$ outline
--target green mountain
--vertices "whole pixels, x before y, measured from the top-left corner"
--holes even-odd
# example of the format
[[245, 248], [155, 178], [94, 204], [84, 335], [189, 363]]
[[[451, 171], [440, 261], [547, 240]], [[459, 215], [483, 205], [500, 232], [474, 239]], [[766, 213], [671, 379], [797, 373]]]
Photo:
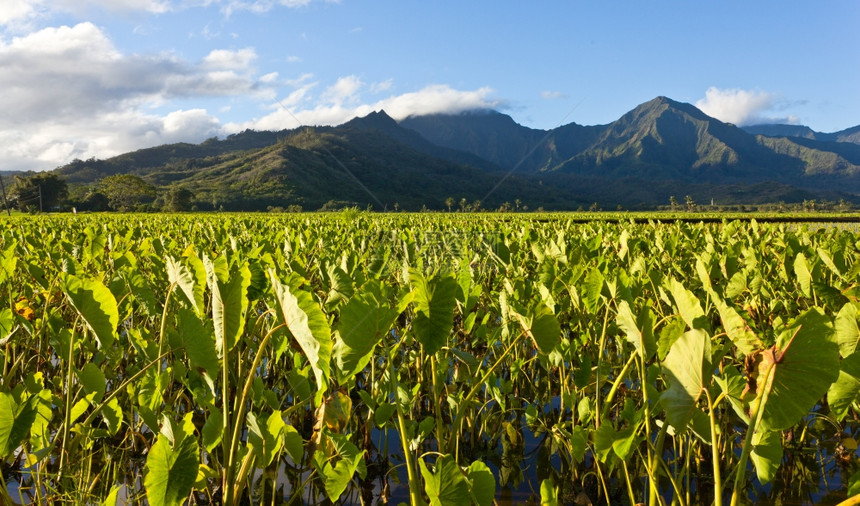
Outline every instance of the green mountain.
[[[159, 188], [177, 186], [191, 190], [199, 209], [256, 210], [274, 206], [298, 205], [313, 211], [327, 205], [371, 207], [379, 210], [400, 208], [414, 210], [423, 208], [444, 209], [450, 196], [458, 207], [463, 198], [469, 206], [480, 199], [484, 207], [497, 208], [505, 202], [531, 202], [553, 209], [575, 208], [586, 203], [560, 190], [543, 187], [539, 180], [518, 176], [506, 178], [496, 166], [473, 155], [433, 145], [413, 132], [401, 128], [385, 113], [375, 113], [337, 127], [306, 128], [277, 132], [244, 132], [222, 140], [209, 140], [199, 145], [176, 144], [144, 149], [104, 160], [77, 160], [56, 170], [72, 184], [93, 185], [106, 176], [125, 173], [134, 175]], [[448, 160], [474, 161], [478, 167]]]
[[854, 192], [860, 191], [860, 182], [857, 177], [860, 163], [855, 145], [847, 143], [819, 142], [798, 138], [773, 138], [762, 135], [752, 135], [737, 127], [708, 116], [692, 105], [659, 97], [637, 107], [611, 124], [590, 127], [571, 124], [548, 131], [533, 130], [515, 124], [509, 117], [496, 113], [476, 113], [407, 118], [400, 125], [414, 129], [430, 140], [447, 147], [466, 150], [491, 160], [507, 168], [529, 173], [562, 173], [610, 181], [627, 180], [644, 181], [648, 184], [662, 183], [707, 184], [712, 186], [741, 185], [770, 181], [801, 189], [821, 190], [825, 189]]
[[380, 209], [445, 209], [453, 199], [455, 207], [480, 201], [482, 208], [495, 209], [507, 202], [548, 209], [574, 209], [595, 203], [604, 208], [644, 208], [668, 204], [670, 196], [690, 196], [699, 202], [734, 203], [792, 202], [820, 198], [859, 201], [860, 190], [860, 145], [849, 142], [822, 141], [808, 136], [774, 136], [751, 133], [708, 116], [694, 106], [660, 97], [641, 105], [608, 125], [584, 126], [573, 123], [550, 130], [536, 130], [517, 124], [510, 116], [494, 111], [476, 111], [453, 115], [441, 114], [406, 118], [399, 124], [382, 111], [336, 126], [266, 132], [246, 131], [220, 140], [212, 138], [200, 144], [172, 144], [140, 150], [104, 160], [77, 160], [56, 170], [75, 186], [97, 191], [100, 179], [117, 174], [132, 174], [161, 189], [184, 188], [193, 191], [198, 209], [250, 210], [298, 205], [305, 209], [350, 205]]
[[860, 125], [842, 130], [837, 132], [829, 133], [817, 132], [806, 126], [800, 125], [772, 124], [762, 124], [742, 127], [746, 132], [757, 135], [762, 135], [770, 137], [797, 137], [819, 141], [832, 142], [843, 142], [847, 143], [860, 144]]

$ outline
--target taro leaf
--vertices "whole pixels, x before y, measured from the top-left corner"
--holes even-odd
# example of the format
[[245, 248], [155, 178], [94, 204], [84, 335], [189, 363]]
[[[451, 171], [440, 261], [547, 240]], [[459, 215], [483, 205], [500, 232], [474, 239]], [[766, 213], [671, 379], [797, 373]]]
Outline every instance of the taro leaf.
[[794, 262], [794, 272], [803, 294], [808, 298], [812, 298], [811, 287], [811, 273], [806, 258], [802, 253], [798, 253]]
[[118, 493], [122, 487], [121, 485], [114, 485], [111, 490], [107, 497], [102, 501], [101, 506], [117, 506], [118, 502]]
[[764, 485], [772, 481], [781, 462], [783, 457], [782, 437], [780, 431], [774, 431], [758, 430], [753, 435], [752, 443], [753, 447], [750, 456], [756, 470], [759, 481]]
[[471, 492], [473, 501], [479, 506], [489, 506], [493, 505], [496, 491], [496, 481], [494, 476], [488, 466], [480, 461], [474, 461], [467, 470], [467, 478], [471, 484]]
[[670, 290], [681, 317], [691, 329], [699, 329], [708, 330], [708, 326], [706, 318], [699, 299], [679, 282], [673, 277], [670, 282]]
[[330, 265], [327, 271], [327, 273], [331, 283], [331, 287], [325, 302], [325, 306], [326, 310], [331, 311], [335, 309], [342, 303], [354, 295], [353, 281], [345, 271], [341, 267], [334, 265]]
[[222, 357], [236, 345], [241, 337], [245, 321], [245, 312], [248, 306], [247, 292], [251, 279], [250, 269], [246, 263], [233, 268], [230, 272], [227, 281], [221, 281], [218, 264], [207, 257], [205, 263], [208, 281], [212, 296], [212, 310], [215, 333], [215, 342], [218, 356]]
[[434, 472], [430, 472], [422, 459], [418, 460], [425, 484], [425, 491], [430, 500], [430, 506], [471, 506], [470, 483], [451, 455], [445, 455], [436, 459], [434, 467]]
[[571, 449], [571, 454], [577, 462], [583, 462], [587, 448], [587, 434], [584, 428], [578, 425], [573, 428], [569, 442]]
[[[146, 460], [146, 466], [147, 473], [144, 479], [144, 485], [149, 503], [154, 506], [162, 506], [181, 505], [188, 497], [198, 474], [199, 454], [196, 438], [186, 432], [184, 428], [178, 424], [169, 431], [165, 431], [165, 426], [150, 450]], [[166, 433], [172, 432], [172, 440]]]
[[289, 425], [284, 425], [284, 447], [291, 458], [294, 464], [298, 465], [302, 462], [302, 458], [304, 454], [304, 444], [301, 436], [295, 428]]
[[16, 322], [15, 314], [11, 308], [7, 308], [0, 311], [0, 346], [1, 346], [8, 342], [15, 329], [15, 320]]
[[540, 490], [541, 499], [540, 506], [558, 506], [558, 495], [556, 487], [551, 479], [544, 479], [541, 483]]
[[145, 313], [149, 316], [156, 316], [159, 312], [159, 308], [153, 291], [149, 286], [141, 272], [137, 270], [125, 272], [125, 277], [131, 292], [135, 299], [139, 302]]
[[254, 453], [258, 463], [258, 467], [267, 467], [272, 461], [283, 445], [283, 440], [282, 436], [285, 425], [280, 411], [275, 411], [268, 416], [263, 425], [259, 423], [256, 416], [252, 413], [248, 413], [247, 417], [248, 433], [248, 443]]
[[[802, 314], [784, 329], [777, 338], [774, 348], [763, 354], [759, 366], [758, 391], [765, 387], [769, 391], [762, 415], [762, 427], [771, 430], [787, 429], [795, 424], [815, 406], [839, 375], [839, 351], [831, 319], [818, 308], [813, 307]], [[773, 365], [770, 379], [765, 379], [765, 373]]]
[[742, 375], [734, 365], [724, 365], [721, 376], [716, 379], [717, 382], [726, 396], [735, 412], [745, 424], [749, 425], [749, 417], [745, 410], [743, 400], [741, 399], [746, 383]]
[[602, 273], [596, 267], [589, 270], [585, 279], [582, 294], [582, 299], [589, 313], [596, 313], [599, 309], [599, 305], [602, 291], [605, 283], [605, 279]]
[[604, 422], [592, 433], [592, 437], [594, 445], [594, 449], [600, 461], [605, 463], [612, 450], [612, 446], [615, 440], [616, 433], [611, 423], [612, 422]]
[[369, 361], [374, 348], [388, 332], [398, 316], [381, 294], [380, 281], [373, 280], [365, 284], [340, 310], [340, 322], [333, 350], [333, 358], [337, 369], [338, 379], [341, 383], [352, 377], [364, 368]]
[[106, 391], [106, 380], [103, 372], [94, 363], [88, 363], [77, 373], [79, 380], [87, 394], [87, 400], [94, 405], [101, 401]]
[[326, 456], [323, 451], [317, 450], [314, 455], [313, 463], [323, 480], [326, 494], [331, 501], [337, 501], [346, 489], [356, 472], [362, 479], [366, 477], [367, 468], [364, 459], [364, 451], [359, 451], [357, 447], [349, 441], [348, 436], [337, 434], [324, 430], [326, 438], [334, 452], [332, 456]]
[[414, 301], [415, 314], [412, 324], [416, 339], [420, 342], [428, 356], [434, 354], [446, 344], [453, 327], [453, 319], [456, 302], [456, 295], [459, 288], [457, 281], [453, 276], [440, 274], [428, 279], [415, 269], [409, 269], [410, 284], [414, 291]]
[[627, 341], [634, 345], [637, 351], [644, 360], [649, 360], [657, 350], [657, 345], [655, 341], [652, 328], [650, 312], [646, 309], [640, 315], [641, 324], [634, 316], [632, 311], [627, 301], [623, 300], [618, 305], [618, 313], [616, 318], [617, 324], [625, 333]]
[[841, 363], [838, 378], [829, 388], [827, 395], [828, 402], [832, 413], [840, 421], [844, 418], [853, 402], [860, 401], [860, 350], [844, 358]]
[[523, 329], [532, 340], [540, 353], [545, 354], [552, 353], [561, 342], [561, 330], [559, 322], [552, 310], [543, 303], [538, 303], [529, 313], [527, 316], [511, 311], [519, 321]]
[[23, 440], [27, 437], [35, 421], [37, 413], [31, 401], [35, 396], [19, 405], [12, 394], [7, 392], [0, 392], [0, 460], [4, 459], [15, 451]]
[[192, 254], [178, 259], [168, 256], [165, 265], [167, 271], [169, 283], [177, 285], [190, 303], [197, 314], [202, 316], [204, 312], [204, 292], [206, 281], [206, 273], [204, 265], [197, 256]]
[[190, 310], [181, 307], [178, 314], [179, 321], [178, 328], [180, 338], [191, 367], [201, 369], [207, 373], [211, 378], [217, 377], [220, 367], [216, 343], [212, 335], [211, 329], [207, 330], [197, 316]]
[[612, 443], [612, 450], [622, 460], [627, 461], [638, 445], [643, 439], [637, 435], [636, 427], [630, 427], [621, 431], [614, 435], [614, 439]]
[[736, 310], [724, 301], [714, 295], [712, 297], [714, 305], [717, 307], [725, 332], [729, 338], [743, 355], [750, 355], [763, 348], [762, 343], [749, 326]]
[[100, 348], [109, 347], [114, 342], [116, 329], [119, 322], [119, 317], [116, 300], [108, 288], [97, 279], [82, 279], [73, 275], [62, 274], [60, 286], [72, 305], [95, 336]]
[[838, 344], [840, 348], [840, 353], [842, 357], [846, 357], [854, 353], [858, 348], [858, 342], [860, 342], [860, 329], [857, 322], [857, 306], [853, 303], [846, 303], [837, 314], [834, 325]]
[[849, 477], [847, 488], [847, 496], [852, 498], [860, 494], [860, 471], [858, 471]]
[[390, 418], [396, 410], [396, 405], [394, 404], [384, 403], [386, 404], [380, 404], [374, 411], [374, 422], [378, 427], [382, 427]]
[[15, 252], [16, 245], [16, 241], [12, 241], [12, 243], [0, 257], [0, 285], [7, 279], [13, 276], [17, 266], [18, 256]]
[[292, 276], [288, 284], [283, 284], [277, 278], [274, 270], [270, 270], [270, 276], [283, 319], [291, 334], [301, 348], [309, 362], [316, 378], [319, 399], [326, 390], [326, 381], [330, 376], [330, 364], [332, 352], [332, 346], [331, 331], [325, 315], [310, 293], [299, 288], [301, 280], [296, 276]]
[[697, 402], [702, 392], [710, 384], [711, 372], [710, 359], [711, 353], [710, 339], [705, 331], [698, 329], [693, 329], [683, 334], [673, 345], [662, 364], [669, 388], [661, 396], [660, 401], [666, 410], [667, 420], [679, 434], [685, 430], [697, 407]]
[[123, 419], [122, 411], [120, 407], [118, 399], [114, 397], [109, 402], [102, 406], [101, 410], [101, 414], [108, 427], [108, 431], [110, 435], [116, 435], [119, 429]]
[[686, 323], [681, 319], [676, 316], [669, 319], [666, 325], [661, 330], [659, 334], [658, 345], [658, 356], [661, 361], [664, 360], [669, 351], [677, 340], [683, 335], [686, 328]]
[[206, 420], [202, 428], [203, 444], [207, 452], [212, 452], [218, 445], [221, 442], [223, 426], [223, 417], [220, 410], [214, 407], [210, 407], [209, 415]]

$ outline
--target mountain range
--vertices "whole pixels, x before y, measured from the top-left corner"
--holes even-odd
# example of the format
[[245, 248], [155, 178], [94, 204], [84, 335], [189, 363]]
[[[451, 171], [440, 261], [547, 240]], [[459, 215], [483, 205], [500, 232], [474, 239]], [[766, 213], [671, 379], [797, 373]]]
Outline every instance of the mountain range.
[[800, 125], [760, 125], [741, 128], [710, 117], [692, 105], [657, 96], [606, 125], [585, 126], [571, 123], [548, 131], [519, 126], [509, 115], [490, 110], [415, 116], [397, 122], [381, 110], [334, 127], [306, 127], [276, 132], [247, 131], [197, 144], [172, 144], [145, 149], [102, 160], [77, 160], [55, 170], [73, 185], [92, 185], [105, 176], [130, 172], [160, 188], [179, 186], [193, 191], [199, 209], [255, 210], [273, 206], [301, 205], [305, 210], [335, 205], [371, 206], [377, 209], [444, 209], [453, 202], [478, 203], [484, 208], [496, 208], [506, 202], [547, 210], [574, 209], [595, 203], [604, 208], [651, 208], [688, 195], [700, 203], [745, 204], [813, 199], [860, 201], [860, 126], [833, 133], [820, 133]]

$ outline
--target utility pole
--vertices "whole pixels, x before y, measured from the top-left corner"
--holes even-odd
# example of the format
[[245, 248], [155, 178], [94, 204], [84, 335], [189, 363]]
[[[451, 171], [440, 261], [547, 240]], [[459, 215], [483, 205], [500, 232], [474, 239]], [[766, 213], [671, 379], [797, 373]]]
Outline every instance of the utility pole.
[[5, 185], [3, 182], [2, 176], [0, 174], [0, 189], [2, 189], [2, 193], [4, 205], [5, 209], [6, 209], [7, 215], [11, 217], [11, 214], [9, 210], [6, 194], [5, 189]]

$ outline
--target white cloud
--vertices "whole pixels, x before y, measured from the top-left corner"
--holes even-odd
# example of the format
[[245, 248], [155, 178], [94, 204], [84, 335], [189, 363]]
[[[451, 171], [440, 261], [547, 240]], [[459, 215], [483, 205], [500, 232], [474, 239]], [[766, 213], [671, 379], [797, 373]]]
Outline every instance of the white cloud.
[[327, 88], [321, 96], [322, 101], [336, 105], [340, 105], [346, 102], [356, 100], [358, 91], [365, 85], [357, 76], [349, 75], [338, 79], [335, 84]]
[[36, 12], [34, 2], [26, 0], [0, 0], [0, 26], [8, 25], [14, 22], [19, 22], [30, 18], [34, 16]]
[[168, 111], [172, 99], [192, 97], [249, 96], [270, 100], [275, 96], [272, 87], [277, 85], [277, 74], [271, 73], [258, 78], [251, 66], [256, 56], [252, 48], [233, 51], [215, 50], [200, 62], [185, 61], [173, 54], [141, 55], [121, 53], [98, 27], [90, 23], [81, 23], [72, 27], [65, 26], [45, 29], [7, 41], [0, 41], [0, 111], [0, 166], [19, 169], [48, 169], [76, 158], [95, 156], [102, 158], [135, 149], [175, 141], [199, 141], [220, 132], [219, 120], [202, 109], [176, 110], [162, 117], [149, 112], [152, 106], [164, 106]]
[[[159, 14], [197, 7], [208, 7], [212, 5], [220, 5], [222, 10], [227, 16], [237, 11], [247, 11], [258, 14], [264, 14], [277, 7], [294, 8], [304, 7], [317, 0], [0, 0], [0, 27], [27, 27], [27, 23], [36, 18], [57, 12], [67, 13], [83, 19], [95, 9], [111, 12], [144, 12], [152, 14]], [[336, 0], [324, 0], [328, 3], [340, 3]], [[203, 36], [207, 37], [212, 34], [204, 30]]]
[[388, 90], [392, 87], [393, 83], [393, 79], [389, 79], [384, 81], [371, 84], [370, 89], [369, 87], [370, 92], [375, 94], [383, 92]]
[[63, 12], [78, 16], [84, 16], [93, 9], [100, 9], [113, 12], [147, 12], [155, 14], [161, 14], [172, 10], [171, 2], [166, 0], [0, 0], [0, 26], [17, 26], [24, 25], [36, 17], [54, 12]]
[[[279, 6], [290, 8], [299, 8], [307, 6], [316, 0], [224, 0], [219, 2], [223, 5], [223, 11], [228, 16], [235, 12], [242, 11], [246, 11], [258, 14], [266, 13]], [[339, 1], [333, 0], [326, 0], [327, 3], [339, 3]]]
[[780, 111], [785, 107], [785, 102], [781, 100], [774, 94], [759, 90], [729, 89], [721, 89], [711, 86], [706, 92], [705, 97], [694, 104], [706, 114], [722, 121], [731, 123], [741, 126], [746, 125], [768, 123], [797, 123], [797, 116], [774, 116], [768, 113]]
[[470, 91], [463, 91], [454, 89], [447, 85], [430, 85], [418, 91], [391, 97], [381, 100], [374, 105], [373, 110], [383, 109], [392, 117], [399, 120], [412, 115], [422, 115], [438, 113], [455, 113], [478, 109], [496, 108], [502, 105], [500, 101], [489, 98], [493, 91], [490, 87], [484, 87]]
[[543, 99], [550, 100], [568, 98], [567, 95], [559, 91], [552, 91], [546, 90], [541, 92], [541, 96]]
[[253, 47], [239, 50], [213, 50], [203, 59], [203, 63], [209, 68], [218, 69], [243, 70], [249, 69], [253, 61], [258, 57]]
[[[306, 125], [338, 125], [356, 117], [364, 116], [374, 111], [383, 110], [398, 121], [412, 115], [440, 113], [454, 113], [470, 110], [500, 107], [502, 102], [490, 98], [493, 92], [491, 88], [485, 87], [474, 90], [458, 90], [446, 85], [430, 85], [418, 91], [390, 96], [372, 103], [361, 103], [360, 90], [363, 86], [356, 76], [341, 77], [335, 85], [329, 87], [317, 98], [311, 96], [310, 91], [318, 83], [309, 83], [307, 75], [299, 87], [286, 98], [273, 105], [274, 111], [265, 116], [245, 122], [225, 124], [224, 129], [228, 132], [238, 132], [246, 129], [263, 130], [278, 130]], [[350, 98], [349, 105], [345, 105], [344, 97]]]

